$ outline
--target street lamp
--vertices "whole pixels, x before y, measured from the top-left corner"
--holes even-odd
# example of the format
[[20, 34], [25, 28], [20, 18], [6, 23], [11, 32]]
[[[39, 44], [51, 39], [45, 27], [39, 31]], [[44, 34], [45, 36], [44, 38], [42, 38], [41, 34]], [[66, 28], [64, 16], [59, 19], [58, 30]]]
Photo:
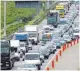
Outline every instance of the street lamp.
[[4, 38], [6, 38], [6, 1], [4, 1]]

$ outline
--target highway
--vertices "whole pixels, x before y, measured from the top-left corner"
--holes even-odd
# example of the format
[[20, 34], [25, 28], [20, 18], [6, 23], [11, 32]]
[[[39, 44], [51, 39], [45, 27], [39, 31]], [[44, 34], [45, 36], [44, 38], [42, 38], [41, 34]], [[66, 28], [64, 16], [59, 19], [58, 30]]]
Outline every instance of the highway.
[[[39, 70], [45, 70], [48, 66], [49, 69], [46, 71], [53, 70], [51, 71], [56, 70], [79, 70], [80, 69], [79, 64], [79, 45], [80, 43], [76, 43], [76, 44], [71, 46], [71, 45], [70, 43], [70, 47], [63, 52], [61, 58], [60, 56], [58, 62], [55, 63], [55, 67], [53, 64], [54, 68], [50, 68], [52, 67], [51, 62], [53, 58], [54, 60], [54, 58], [60, 49], [57, 49], [56, 47], [56, 51], [57, 52], [53, 53], [50, 54], [48, 59], [45, 59], [41, 66], [41, 69]], [[20, 70], [18, 69], [22, 66], [24, 66], [25, 62], [24, 60], [23, 62], [23, 58], [20, 58], [20, 61], [16, 61], [14, 64], [14, 67], [10, 70]], [[47, 19], [45, 19], [38, 25], [39, 29], [38, 27], [39, 30], [37, 31], [41, 31], [43, 28], [43, 26], [47, 25]], [[32, 50], [28, 50], [28, 51], [37, 50], [39, 49], [39, 47], [43, 46], [41, 45], [32, 45]], [[70, 11], [76, 8], [75, 4], [73, 4], [70, 6], [70, 10], [68, 11]], [[73, 19], [73, 24], [76, 23], [76, 19], [78, 21], [79, 16], [77, 15], [75, 19]], [[70, 14], [71, 13], [67, 13], [64, 18], [67, 18]], [[14, 39], [14, 37], [10, 37], [13, 39]], [[68, 42], [71, 43], [71, 42], [72, 41]], [[67, 45], [67, 42], [66, 43]], [[24, 58], [24, 55], [23, 56]]]

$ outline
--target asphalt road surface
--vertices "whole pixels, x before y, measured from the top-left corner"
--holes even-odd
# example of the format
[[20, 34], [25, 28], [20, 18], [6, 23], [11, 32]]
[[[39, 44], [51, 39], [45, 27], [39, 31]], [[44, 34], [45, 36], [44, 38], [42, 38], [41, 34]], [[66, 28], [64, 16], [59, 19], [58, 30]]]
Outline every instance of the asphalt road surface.
[[80, 69], [79, 64], [79, 43], [77, 44], [76, 45], [71, 47], [65, 51], [62, 55], [62, 56], [57, 64], [56, 63], [55, 70], [79, 70]]

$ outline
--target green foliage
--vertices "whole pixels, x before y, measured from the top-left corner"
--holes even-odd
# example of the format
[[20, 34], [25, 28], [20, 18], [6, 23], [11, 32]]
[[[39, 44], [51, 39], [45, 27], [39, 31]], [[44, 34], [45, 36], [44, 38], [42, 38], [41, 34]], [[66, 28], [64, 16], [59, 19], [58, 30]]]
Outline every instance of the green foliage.
[[[32, 15], [35, 15], [36, 14], [36, 10], [35, 9], [27, 8], [15, 8], [15, 5], [13, 1], [11, 2], [7, 2], [7, 15], [6, 22], [7, 20], [7, 25], [13, 22], [18, 19], [23, 19], [24, 21], [24, 18], [28, 18], [28, 19], [27, 23], [21, 23], [11, 26], [8, 27], [6, 33], [7, 33], [7, 37], [8, 36], [18, 30], [19, 29], [17, 28], [24, 27], [24, 25], [29, 24], [30, 25], [35, 24], [36, 21], [40, 19], [42, 19], [38, 22], [36, 23], [39, 24], [40, 22], [43, 18], [42, 18], [45, 14], [42, 9], [39, 14], [32, 19]], [[3, 20], [4, 15], [3, 8], [4, 10], [3, 4], [2, 2], [2, 5], [1, 10], [2, 8], [1, 12], [2, 10], [1, 15], [2, 13], [1, 18], [1, 28], [3, 27], [3, 23], [4, 19]], [[1, 39], [3, 36], [3, 31], [1, 30]]]
[[[36, 13], [36, 9], [28, 8], [16, 8], [15, 6], [15, 2], [13, 1], [7, 1], [6, 6], [6, 23], [7, 25], [10, 24], [16, 20], [16, 19], [25, 17], [29, 18], [27, 17], [34, 15]], [[1, 28], [3, 28], [4, 18], [4, 4], [5, 3], [1, 2]]]

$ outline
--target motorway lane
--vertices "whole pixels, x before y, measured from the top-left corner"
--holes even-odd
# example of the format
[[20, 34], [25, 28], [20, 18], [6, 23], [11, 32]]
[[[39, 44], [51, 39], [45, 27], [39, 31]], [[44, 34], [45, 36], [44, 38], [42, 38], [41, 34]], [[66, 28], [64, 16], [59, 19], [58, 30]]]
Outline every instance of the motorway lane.
[[43, 27], [43, 26], [47, 25], [47, 19], [44, 19], [41, 23], [40, 25], [39, 23], [39, 31], [41, 31]]
[[18, 68], [24, 65], [24, 61], [17, 61], [19, 62], [15, 62], [14, 67], [13, 66], [12, 70], [18, 70]]
[[[24, 65], [24, 60], [23, 62], [21, 58], [20, 61], [16, 62], [15, 63], [13, 68], [12, 69], [12, 70], [16, 70], [17, 69], [21, 66]], [[45, 18], [41, 23], [40, 25], [39, 23], [39, 31], [43, 29], [41, 28], [46, 25], [47, 25], [47, 20]], [[32, 50], [40, 49], [38, 47], [41, 45], [33, 45], [32, 48]], [[29, 51], [31, 51], [30, 49]], [[14, 40], [14, 37], [13, 38]]]

